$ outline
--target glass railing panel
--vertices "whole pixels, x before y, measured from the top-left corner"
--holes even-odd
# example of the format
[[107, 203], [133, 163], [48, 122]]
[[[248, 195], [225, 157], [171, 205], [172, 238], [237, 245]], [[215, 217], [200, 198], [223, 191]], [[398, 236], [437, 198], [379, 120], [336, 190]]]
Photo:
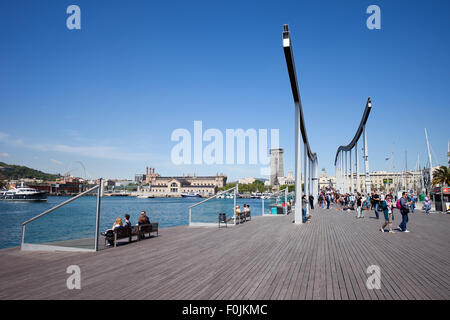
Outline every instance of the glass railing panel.
[[[24, 244], [69, 248], [95, 250], [95, 238], [97, 203], [97, 191], [94, 190], [51, 212], [25, 225]], [[70, 197], [60, 197], [60, 203], [70, 199]]]
[[[227, 220], [233, 217], [234, 198], [220, 198], [218, 199], [212, 199], [195, 207], [191, 208], [191, 223], [218, 223], [218, 218], [220, 213], [225, 213]], [[230, 223], [234, 223], [231, 220]]]

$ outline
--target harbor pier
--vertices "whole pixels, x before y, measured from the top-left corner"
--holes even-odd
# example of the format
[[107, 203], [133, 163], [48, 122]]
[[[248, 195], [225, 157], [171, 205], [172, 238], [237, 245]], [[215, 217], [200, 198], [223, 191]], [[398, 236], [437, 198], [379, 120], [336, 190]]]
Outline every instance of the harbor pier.
[[[373, 211], [365, 211], [366, 219], [355, 219], [355, 211], [343, 212], [333, 207], [329, 210], [318, 208], [311, 210], [311, 223], [300, 225], [293, 224], [294, 214], [272, 217], [260, 216], [232, 228], [207, 228], [183, 226], [161, 229], [160, 236], [96, 252], [85, 253], [57, 252], [28, 252], [13, 248], [0, 250], [0, 299], [234, 299], [238, 300], [256, 299], [402, 300], [409, 299], [448, 299], [450, 295], [450, 252], [448, 248], [450, 216], [442, 213], [426, 215], [420, 209], [410, 216], [409, 228], [411, 233], [380, 233], [381, 220], [374, 219]], [[69, 276], [66, 271], [70, 265], [79, 265], [81, 272], [81, 289], [68, 290], [66, 283]], [[368, 271], [369, 266], [378, 266], [380, 271], [380, 289], [368, 289], [367, 282], [371, 275]], [[393, 226], [400, 222], [400, 215], [396, 214]]]

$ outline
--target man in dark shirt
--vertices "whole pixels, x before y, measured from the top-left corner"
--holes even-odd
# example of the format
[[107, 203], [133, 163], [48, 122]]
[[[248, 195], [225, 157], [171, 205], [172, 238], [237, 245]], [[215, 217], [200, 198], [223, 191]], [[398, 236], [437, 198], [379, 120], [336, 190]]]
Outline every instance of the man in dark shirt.
[[406, 227], [406, 225], [408, 221], [409, 206], [408, 205], [407, 195], [405, 191], [404, 193], [403, 191], [402, 196], [400, 199], [400, 203], [401, 207], [400, 212], [402, 216], [402, 221], [400, 225], [399, 224], [399, 229], [403, 232], [409, 232]]
[[124, 222], [123, 226], [126, 227], [131, 227], [131, 222], [128, 220], [130, 220], [130, 216], [129, 214], [125, 214], [124, 217]]
[[314, 209], [314, 196], [310, 195], [309, 196], [310, 208], [313, 209]]
[[379, 219], [379, 215], [378, 210], [380, 198], [378, 194], [376, 193], [375, 193], [372, 198], [373, 200], [373, 206], [375, 211], [376, 219]]
[[138, 225], [146, 224], [150, 224], [150, 222], [148, 216], [146, 216], [146, 212], [145, 211], [141, 211], [141, 214], [138, 220]]

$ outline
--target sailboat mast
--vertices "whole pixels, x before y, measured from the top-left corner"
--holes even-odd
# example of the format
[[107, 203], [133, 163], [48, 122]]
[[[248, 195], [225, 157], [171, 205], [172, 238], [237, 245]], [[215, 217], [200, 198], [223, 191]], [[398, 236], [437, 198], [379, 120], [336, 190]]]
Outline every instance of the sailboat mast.
[[430, 178], [429, 185], [431, 189], [431, 187], [433, 178], [432, 165], [432, 159], [430, 149], [430, 145], [427, 132], [427, 130], [425, 127], [425, 134], [427, 146], [429, 161], [430, 167], [429, 172]]

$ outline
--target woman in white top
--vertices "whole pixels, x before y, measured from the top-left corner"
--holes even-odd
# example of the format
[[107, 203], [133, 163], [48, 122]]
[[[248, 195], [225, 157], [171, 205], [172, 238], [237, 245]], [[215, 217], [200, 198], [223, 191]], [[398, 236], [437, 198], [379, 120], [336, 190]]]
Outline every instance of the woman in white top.
[[[112, 236], [114, 230], [118, 228], [123, 226], [122, 220], [119, 216], [115, 221], [111, 229], [105, 230], [107, 231], [103, 234], [108, 237]], [[114, 245], [114, 241], [110, 240], [108, 240], [110, 246]]]

